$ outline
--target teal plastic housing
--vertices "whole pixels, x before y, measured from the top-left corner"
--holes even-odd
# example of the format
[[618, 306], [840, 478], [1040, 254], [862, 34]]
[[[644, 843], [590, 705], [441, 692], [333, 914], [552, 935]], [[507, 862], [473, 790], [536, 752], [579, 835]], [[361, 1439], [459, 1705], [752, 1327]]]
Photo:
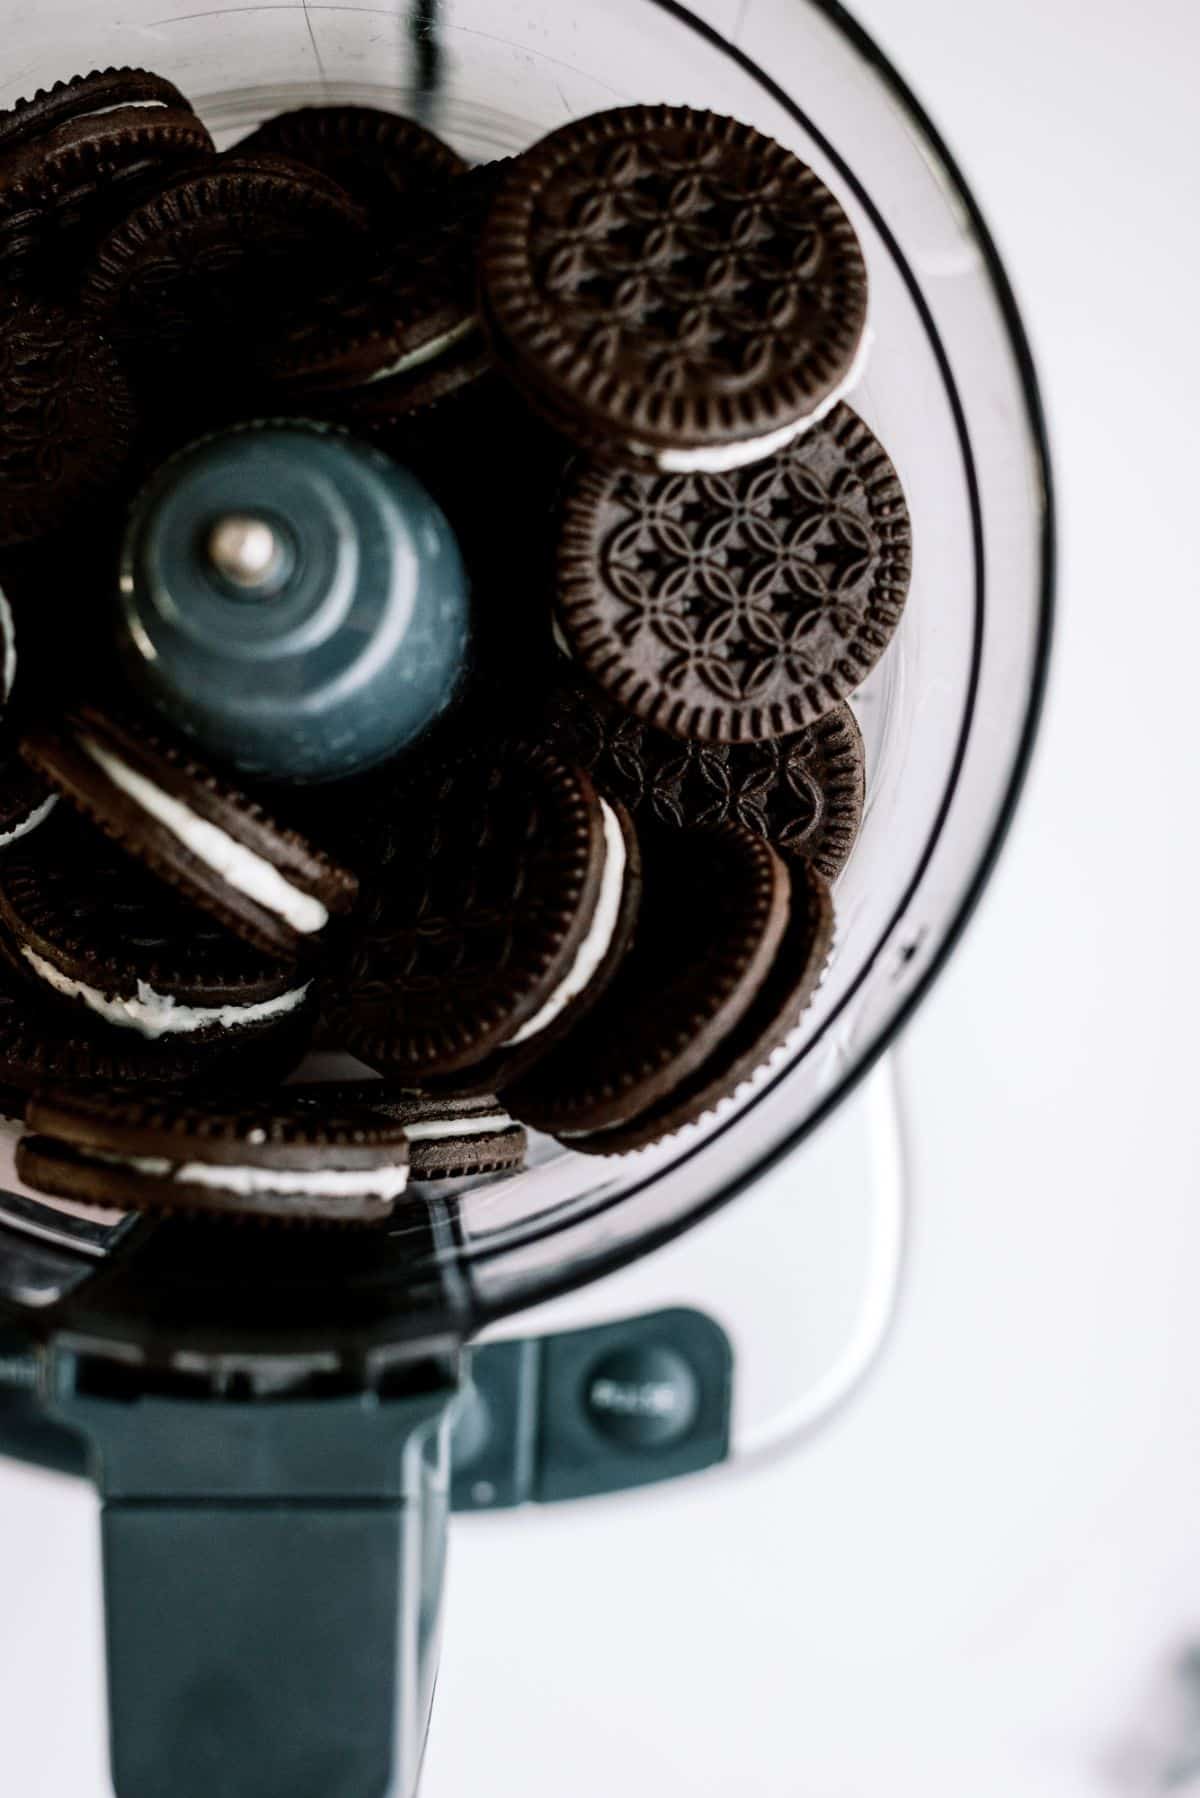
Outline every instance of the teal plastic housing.
[[733, 1356], [721, 1327], [695, 1310], [678, 1308], [557, 1335], [496, 1342], [464, 1353], [449, 1338], [435, 1354], [405, 1357], [356, 1388], [311, 1376], [297, 1384], [279, 1368], [246, 1369], [218, 1392], [210, 1380], [121, 1369], [62, 1346], [36, 1349], [28, 1339], [0, 1327], [0, 1452], [94, 1481], [100, 1493], [112, 1773], [119, 1798], [412, 1798], [417, 1785], [433, 1695], [448, 1514], [612, 1493], [712, 1467], [728, 1455]]
[[[464, 666], [469, 625], [467, 576], [453, 531], [438, 505], [414, 475], [365, 443], [317, 424], [270, 421], [205, 438], [163, 464], [138, 500], [126, 534], [119, 587], [117, 630], [119, 656], [133, 689], [204, 753], [259, 779], [299, 784], [342, 779], [381, 762], [421, 736], [452, 698]], [[239, 586], [224, 575], [207, 551], [214, 525], [233, 516], [268, 524], [280, 548], [278, 568], [258, 586]]]

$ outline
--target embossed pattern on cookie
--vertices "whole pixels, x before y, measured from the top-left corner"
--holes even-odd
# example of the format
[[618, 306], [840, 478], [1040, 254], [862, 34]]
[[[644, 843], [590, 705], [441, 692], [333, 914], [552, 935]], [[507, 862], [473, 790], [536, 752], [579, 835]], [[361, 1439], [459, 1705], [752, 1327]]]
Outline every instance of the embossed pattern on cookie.
[[599, 996], [628, 939], [638, 885], [636, 853], [626, 822], [602, 803], [588, 776], [548, 751], [483, 744], [432, 769], [396, 801], [373, 879], [368, 884], [361, 937], [350, 959], [344, 1005], [332, 1007], [345, 1044], [364, 1062], [411, 1085], [478, 1066], [503, 1050], [506, 1063], [544, 1051], [563, 1026]]
[[484, 308], [500, 358], [529, 394], [589, 446], [601, 439], [615, 453], [659, 456], [661, 466], [730, 466], [762, 456], [832, 399], [852, 377], [866, 328], [867, 278], [860, 245], [840, 205], [816, 175], [782, 146], [734, 120], [685, 108], [634, 106], [575, 122], [550, 135], [518, 161], [500, 191], [485, 234], [481, 277]]
[[271, 329], [282, 308], [317, 279], [327, 260], [351, 255], [361, 240], [363, 217], [343, 192], [322, 175], [275, 157], [241, 163], [229, 158], [178, 177], [129, 214], [100, 245], [81, 286], [81, 304], [139, 369], [158, 372], [165, 366], [186, 370], [199, 350], [239, 366], [247, 360], [258, 335]]
[[91, 328], [59, 308], [10, 293], [0, 295], [0, 545], [6, 547], [38, 539], [79, 513], [80, 506], [101, 496], [120, 475], [132, 443], [135, 421], [128, 383], [111, 349]]
[[911, 527], [900, 480], [882, 447], [859, 417], [844, 406], [762, 465], [720, 475], [637, 474], [600, 465], [583, 468], [565, 495], [558, 558], [558, 619], [571, 655], [617, 702], [672, 735], [709, 741], [740, 742], [787, 735], [813, 724], [859, 686], [887, 646], [900, 620], [911, 575]]
[[466, 164], [451, 148], [416, 121], [374, 108], [350, 105], [304, 107], [274, 116], [235, 146], [235, 155], [242, 159], [266, 153], [278, 154], [315, 169], [336, 181], [382, 225], [401, 223], [414, 205], [426, 205], [450, 180], [465, 171]]
[[561, 751], [588, 769], [602, 792], [621, 801], [636, 819], [681, 829], [736, 822], [770, 841], [784, 856], [805, 858], [826, 880], [836, 879], [849, 857], [861, 824], [865, 793], [865, 764], [862, 737], [851, 710], [840, 704], [807, 729], [790, 736], [739, 745], [686, 741], [665, 734], [615, 706], [589, 684], [578, 680], [561, 683], [550, 697], [540, 724]]

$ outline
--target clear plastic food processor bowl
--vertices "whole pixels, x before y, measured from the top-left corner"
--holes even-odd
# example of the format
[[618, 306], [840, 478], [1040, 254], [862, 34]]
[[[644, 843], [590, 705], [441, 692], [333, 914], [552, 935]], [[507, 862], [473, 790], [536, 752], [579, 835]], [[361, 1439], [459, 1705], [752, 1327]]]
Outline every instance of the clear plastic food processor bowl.
[[566, 119], [632, 101], [674, 101], [738, 116], [789, 146], [829, 184], [852, 217], [869, 261], [872, 356], [852, 402], [889, 450], [908, 493], [915, 545], [912, 592], [897, 640], [852, 703], [865, 737], [869, 786], [863, 832], [836, 890], [838, 938], [835, 958], [797, 1042], [716, 1116], [652, 1150], [619, 1160], [584, 1159], [542, 1141], [527, 1173], [461, 1196], [461, 1251], [484, 1309], [522, 1304], [673, 1231], [750, 1180], [833, 1107], [900, 1028], [948, 953], [990, 867], [1015, 797], [1037, 710], [1047, 639], [1049, 569], [1046, 470], [1032, 371], [1009, 290], [986, 231], [944, 150], [893, 73], [838, 9], [804, 0], [709, 0], [692, 13], [666, 0], [512, 1], [196, 5], [196, 0], [127, 0], [117, 19], [89, 4], [23, 5], [7, 0], [0, 104], [72, 72], [127, 61], [167, 74], [189, 95], [223, 148], [273, 112], [307, 103], [360, 102], [416, 115], [476, 162], [514, 153]]

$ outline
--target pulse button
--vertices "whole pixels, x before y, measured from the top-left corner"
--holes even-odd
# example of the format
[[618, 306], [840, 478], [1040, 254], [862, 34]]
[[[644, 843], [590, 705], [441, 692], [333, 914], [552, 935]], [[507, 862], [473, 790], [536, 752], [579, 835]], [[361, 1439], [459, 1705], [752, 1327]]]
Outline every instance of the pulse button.
[[699, 1388], [695, 1372], [679, 1353], [660, 1344], [649, 1343], [617, 1349], [602, 1356], [591, 1368], [585, 1378], [585, 1409], [594, 1428], [614, 1441], [631, 1448], [658, 1448], [681, 1441], [694, 1425], [699, 1405]]

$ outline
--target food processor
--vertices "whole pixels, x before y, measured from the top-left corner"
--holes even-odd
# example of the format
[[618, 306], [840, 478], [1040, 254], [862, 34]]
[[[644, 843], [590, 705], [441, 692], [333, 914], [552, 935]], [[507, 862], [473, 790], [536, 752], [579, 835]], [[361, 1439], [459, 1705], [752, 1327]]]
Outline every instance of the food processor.
[[[990, 871], [1014, 808], [1036, 725], [1048, 652], [1053, 548], [1048, 470], [1037, 388], [1011, 293], [984, 224], [938, 135], [892, 69], [833, 0], [591, 0], [576, 6], [485, 0], [196, 5], [194, 0], [130, 0], [116, 24], [76, 0], [31, 9], [7, 0], [0, 106], [74, 71], [125, 62], [155, 69], [183, 88], [223, 148], [282, 108], [345, 100], [416, 116], [475, 163], [515, 153], [566, 119], [637, 100], [684, 103], [738, 117], [792, 148], [834, 190], [860, 235], [870, 272], [872, 352], [853, 402], [900, 469], [913, 519], [914, 583], [898, 638], [852, 703], [867, 747], [867, 804], [860, 840], [835, 889], [839, 934], [830, 967], [798, 1037], [712, 1115], [655, 1147], [623, 1158], [587, 1159], [537, 1136], [519, 1175], [414, 1188], [385, 1231], [331, 1234], [208, 1228], [49, 1203], [20, 1190], [6, 1161], [0, 1196], [0, 1450], [95, 1479], [101, 1495], [113, 1781], [120, 1798], [369, 1798], [415, 1791], [433, 1693], [447, 1512], [572, 1499], [679, 1476], [776, 1449], [827, 1417], [867, 1369], [883, 1338], [902, 1259], [903, 1203], [895, 1096], [885, 1053], [947, 959]], [[711, 1234], [704, 1260], [688, 1255], [693, 1226]]]

